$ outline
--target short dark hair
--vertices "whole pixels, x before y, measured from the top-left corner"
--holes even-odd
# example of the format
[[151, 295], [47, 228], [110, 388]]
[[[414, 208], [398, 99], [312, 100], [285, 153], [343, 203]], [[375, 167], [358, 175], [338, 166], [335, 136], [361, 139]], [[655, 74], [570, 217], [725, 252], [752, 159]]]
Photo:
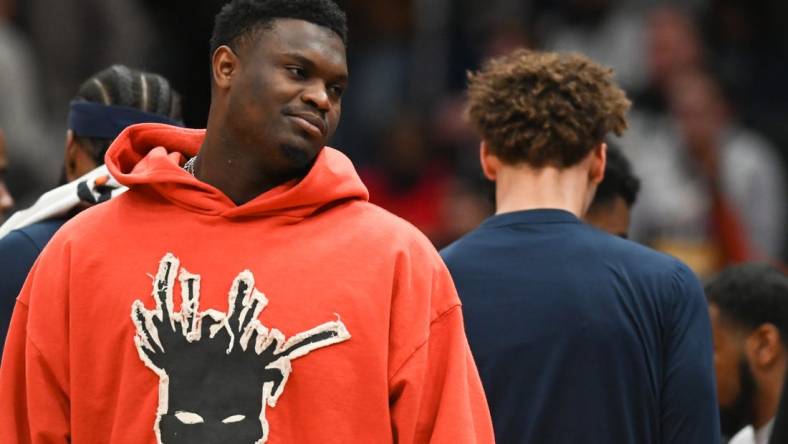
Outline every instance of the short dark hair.
[[614, 83], [612, 70], [602, 66], [579, 54], [565, 54], [519, 49], [509, 54], [489, 60], [479, 72], [469, 74], [469, 117], [474, 126], [488, 143], [492, 153], [508, 164], [526, 163], [534, 167], [554, 166], [562, 168], [576, 165], [611, 132], [620, 135], [627, 126], [625, 114], [630, 104], [623, 90]]
[[753, 329], [765, 323], [770, 323], [777, 326], [784, 344], [788, 344], [788, 276], [778, 269], [768, 264], [749, 263], [730, 267], [721, 272], [706, 285], [705, 290], [709, 302], [715, 304], [719, 309], [722, 316], [742, 327], [749, 329]]
[[640, 188], [640, 180], [634, 174], [630, 163], [621, 150], [616, 146], [608, 142], [607, 159], [604, 176], [604, 178], [597, 188], [591, 207], [603, 206], [610, 203], [618, 196], [622, 197], [630, 209], [635, 202]]
[[[181, 100], [180, 95], [170, 85], [167, 79], [158, 74], [140, 71], [123, 65], [114, 65], [93, 75], [83, 82], [74, 98], [75, 101], [84, 101], [108, 105], [128, 107], [163, 116], [176, 120], [182, 120]], [[103, 164], [105, 154], [113, 139], [78, 136], [74, 137], [97, 164]]]
[[219, 46], [226, 45], [236, 51], [244, 39], [255, 35], [258, 31], [270, 27], [273, 21], [277, 19], [296, 19], [306, 21], [330, 29], [340, 37], [345, 45], [347, 44], [347, 22], [345, 13], [331, 0], [233, 0], [223, 6], [215, 18], [214, 28], [210, 42], [210, 53], [214, 53]]

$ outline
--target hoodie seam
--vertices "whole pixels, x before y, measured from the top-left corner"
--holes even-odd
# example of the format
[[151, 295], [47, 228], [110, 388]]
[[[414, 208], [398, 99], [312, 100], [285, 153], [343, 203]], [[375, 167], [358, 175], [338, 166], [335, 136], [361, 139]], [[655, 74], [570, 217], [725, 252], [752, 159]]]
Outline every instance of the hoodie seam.
[[388, 380], [389, 386], [396, 377], [407, 365], [417, 353], [429, 343], [431, 336], [431, 332], [433, 325], [440, 321], [452, 313], [461, 308], [461, 304], [457, 304], [450, 307], [431, 321], [428, 330], [429, 332], [426, 339], [416, 347], [416, 349], [408, 355], [408, 356], [392, 375]]

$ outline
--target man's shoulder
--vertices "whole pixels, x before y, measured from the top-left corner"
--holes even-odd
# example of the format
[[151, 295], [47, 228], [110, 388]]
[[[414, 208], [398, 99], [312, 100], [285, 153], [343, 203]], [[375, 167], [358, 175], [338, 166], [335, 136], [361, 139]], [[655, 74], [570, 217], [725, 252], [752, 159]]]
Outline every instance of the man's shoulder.
[[[524, 256], [536, 256], [546, 259], [551, 257], [563, 263], [581, 262], [592, 268], [606, 269], [613, 273], [626, 273], [630, 278], [652, 280], [673, 279], [675, 275], [690, 272], [684, 263], [673, 257], [626, 239], [614, 236], [585, 224], [576, 224], [562, 227], [562, 231], [549, 239], [543, 238], [536, 239], [536, 236], [526, 233], [501, 235], [493, 230], [477, 229], [462, 237], [442, 250], [441, 255], [447, 264], [462, 263], [469, 260], [477, 263], [489, 254], [501, 254], [490, 247], [505, 242]], [[512, 245], [513, 236], [522, 236], [523, 241], [522, 245]]]
[[86, 239], [90, 242], [96, 242], [107, 229], [118, 225], [123, 216], [129, 214], [128, 212], [134, 210], [128, 207], [127, 199], [128, 191], [108, 201], [91, 206], [64, 220], [60, 227], [58, 227], [51, 238], [51, 242], [56, 242], [60, 243], [68, 241], [71, 242]]
[[374, 233], [384, 236], [391, 242], [397, 244], [401, 243], [419, 245], [427, 245], [432, 246], [431, 241], [417, 228], [413, 224], [381, 207], [369, 202], [358, 202], [356, 206], [357, 215], [352, 218], [354, 224], [357, 224], [364, 228], [374, 227]]
[[13, 255], [18, 254], [22, 251], [35, 251], [36, 256], [43, 249], [56, 232], [69, 218], [55, 218], [37, 222], [27, 226], [12, 230], [6, 235], [0, 238], [0, 250], [5, 255]]
[[676, 258], [633, 241], [608, 234], [592, 227], [588, 227], [590, 233], [588, 238], [593, 240], [593, 252], [591, 256], [598, 264], [609, 267], [615, 273], [624, 272], [629, 279], [662, 286], [683, 285], [682, 282], [694, 278], [694, 274], [687, 265]]
[[59, 229], [68, 221], [68, 217], [58, 217], [34, 223], [28, 226], [11, 231], [8, 235], [8, 237], [23, 236], [29, 239], [30, 243], [36, 247], [39, 251], [43, 249], [56, 232]]
[[672, 268], [679, 267], [683, 265], [679, 260], [672, 256], [658, 251], [631, 240], [608, 234], [594, 228], [588, 227], [594, 231], [593, 236], [598, 245], [599, 250], [601, 255], [608, 255], [612, 258], [628, 263], [635, 268], [641, 266], [648, 268], [655, 266], [660, 266]]

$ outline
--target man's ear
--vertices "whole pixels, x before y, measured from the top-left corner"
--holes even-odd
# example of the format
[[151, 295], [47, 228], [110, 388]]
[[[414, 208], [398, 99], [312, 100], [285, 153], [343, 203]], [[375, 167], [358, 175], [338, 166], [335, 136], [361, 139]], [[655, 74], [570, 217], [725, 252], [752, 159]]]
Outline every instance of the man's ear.
[[98, 165], [88, 152], [82, 147], [74, 135], [73, 131], [69, 129], [66, 133], [64, 166], [65, 170], [66, 180], [70, 182], [95, 169]]
[[66, 178], [69, 182], [76, 178], [78, 161], [78, 152], [80, 149], [76, 141], [72, 130], [68, 129], [66, 132], [64, 158], [64, 163]]
[[779, 331], [775, 325], [770, 323], [765, 323], [756, 328], [747, 338], [745, 346], [748, 357], [751, 363], [758, 368], [766, 368], [770, 367], [776, 363], [782, 348], [782, 344]]
[[594, 147], [591, 153], [591, 167], [589, 170], [589, 181], [595, 185], [597, 185], [603, 180], [606, 164], [607, 144], [603, 142]]
[[494, 154], [490, 150], [488, 142], [484, 140], [480, 143], [480, 161], [483, 173], [486, 178], [491, 181], [495, 181], [496, 179], [502, 163], [500, 159]]
[[218, 89], [228, 89], [231, 85], [233, 76], [238, 69], [240, 61], [238, 57], [232, 49], [225, 44], [216, 49], [212, 57], [212, 73], [214, 84]]

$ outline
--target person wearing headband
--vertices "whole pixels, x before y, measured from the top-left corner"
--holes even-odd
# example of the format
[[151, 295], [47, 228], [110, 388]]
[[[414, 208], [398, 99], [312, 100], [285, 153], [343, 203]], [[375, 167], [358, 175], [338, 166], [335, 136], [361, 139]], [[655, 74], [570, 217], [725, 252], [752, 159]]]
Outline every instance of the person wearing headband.
[[60, 186], [42, 195], [32, 207], [16, 212], [0, 228], [0, 352], [3, 345], [16, 298], [33, 263], [57, 229], [82, 209], [107, 200], [126, 190], [111, 177], [103, 163], [104, 156], [111, 143], [122, 130], [133, 124], [151, 122], [182, 126], [180, 96], [161, 75], [139, 71], [122, 65], [114, 65], [93, 75], [83, 82], [70, 105], [65, 143], [65, 157]]

